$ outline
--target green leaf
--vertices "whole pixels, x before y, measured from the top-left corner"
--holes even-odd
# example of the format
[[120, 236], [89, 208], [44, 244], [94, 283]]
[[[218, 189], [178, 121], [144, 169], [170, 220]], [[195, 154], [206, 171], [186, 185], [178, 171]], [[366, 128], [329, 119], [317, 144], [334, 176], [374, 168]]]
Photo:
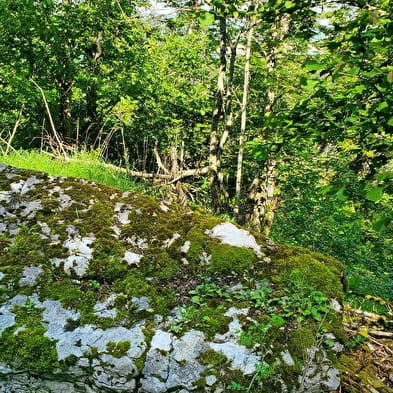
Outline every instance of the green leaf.
[[215, 18], [214, 14], [208, 12], [204, 12], [204, 13], [200, 15], [198, 19], [200, 24], [204, 26], [208, 26], [214, 23]]
[[371, 189], [367, 192], [366, 197], [367, 199], [374, 202], [377, 202], [381, 200], [383, 196], [384, 187], [376, 187]]
[[270, 320], [270, 324], [275, 327], [281, 327], [285, 325], [285, 320], [279, 315], [273, 314], [275, 315], [272, 315]]
[[348, 198], [346, 194], [345, 196], [345, 188], [343, 187], [339, 189], [336, 194], [337, 199], [341, 201], [346, 201]]
[[355, 91], [359, 93], [361, 93], [368, 88], [364, 85], [359, 85], [355, 87]]
[[387, 102], [385, 101], [382, 102], [378, 105], [376, 109], [378, 110], [376, 111], [381, 111], [388, 107], [389, 106]]
[[318, 84], [318, 80], [310, 79], [306, 79], [302, 80], [302, 85], [304, 89], [304, 90], [309, 91], [315, 90], [314, 89], [317, 84]]
[[288, 9], [295, 7], [296, 4], [295, 3], [290, 1], [286, 1], [284, 5], [285, 8]]
[[319, 312], [319, 309], [316, 307], [312, 307], [311, 311], [313, 318], [317, 321], [321, 321], [322, 318]]
[[324, 69], [326, 65], [322, 63], [314, 62], [309, 62], [307, 63], [306, 63], [305, 67], [307, 71], [318, 71]]
[[388, 172], [383, 172], [376, 175], [376, 180], [381, 181], [385, 180], [386, 179], [393, 179], [393, 171], [386, 171]]
[[320, 188], [320, 190], [321, 194], [324, 195], [331, 193], [331, 192], [335, 190], [334, 189], [335, 187], [331, 185], [327, 185]]
[[391, 117], [387, 122], [387, 123], [389, 126], [393, 126], [393, 117]]
[[390, 70], [387, 75], [387, 80], [389, 83], [393, 83], [393, 70]]
[[384, 217], [373, 222], [372, 225], [373, 229], [378, 232], [380, 232], [382, 231], [390, 224], [391, 220], [390, 218], [386, 217]]

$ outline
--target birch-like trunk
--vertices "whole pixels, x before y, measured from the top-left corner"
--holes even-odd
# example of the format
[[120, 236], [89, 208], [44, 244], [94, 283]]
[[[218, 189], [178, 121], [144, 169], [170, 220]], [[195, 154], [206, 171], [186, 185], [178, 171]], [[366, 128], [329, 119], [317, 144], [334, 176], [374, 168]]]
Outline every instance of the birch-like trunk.
[[273, 222], [278, 200], [275, 194], [276, 184], [275, 185], [276, 171], [276, 161], [272, 158], [267, 160], [264, 168], [264, 172], [261, 177], [255, 177], [249, 191], [248, 198], [251, 208], [247, 218], [248, 222], [253, 229], [267, 236], [269, 235]]
[[237, 221], [239, 221], [240, 207], [242, 183], [243, 159], [245, 136], [247, 120], [247, 108], [249, 88], [250, 78], [250, 71], [251, 49], [254, 32], [254, 27], [251, 20], [250, 20], [248, 28], [246, 45], [245, 52], [244, 78], [243, 89], [242, 101], [241, 108], [241, 120], [239, 140], [239, 144], [237, 162], [236, 180], [235, 191], [235, 199], [234, 214]]

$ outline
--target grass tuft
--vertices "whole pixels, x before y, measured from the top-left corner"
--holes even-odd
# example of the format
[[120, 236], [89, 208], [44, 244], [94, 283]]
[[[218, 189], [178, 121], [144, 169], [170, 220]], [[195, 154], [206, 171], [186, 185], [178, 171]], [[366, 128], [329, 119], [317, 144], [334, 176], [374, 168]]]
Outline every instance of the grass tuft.
[[61, 176], [78, 178], [82, 178], [99, 183], [125, 191], [130, 190], [140, 192], [146, 192], [146, 188], [142, 182], [138, 182], [121, 172], [105, 166], [103, 161], [99, 158], [95, 152], [81, 152], [71, 157], [71, 160], [62, 160], [49, 156], [51, 155], [32, 150], [34, 151], [19, 151], [11, 153], [7, 155], [0, 155], [0, 162], [16, 167], [45, 172], [53, 176]]

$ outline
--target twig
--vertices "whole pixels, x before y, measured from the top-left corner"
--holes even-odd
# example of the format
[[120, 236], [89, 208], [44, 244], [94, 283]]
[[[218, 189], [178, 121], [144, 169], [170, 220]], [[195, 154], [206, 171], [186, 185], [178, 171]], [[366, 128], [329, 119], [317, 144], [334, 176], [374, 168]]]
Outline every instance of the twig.
[[51, 114], [50, 109], [43, 90], [31, 77], [30, 80], [39, 90], [42, 96], [43, 101], [47, 112], [51, 127], [58, 145], [64, 156], [66, 156], [66, 153], [64, 149], [63, 145], [57, 132]]
[[24, 108], [24, 104], [22, 104], [22, 106], [20, 110], [12, 132], [8, 140], [7, 145], [5, 151], [5, 155], [7, 155], [11, 146], [12, 141], [16, 133], [18, 127], [20, 123], [22, 114]]

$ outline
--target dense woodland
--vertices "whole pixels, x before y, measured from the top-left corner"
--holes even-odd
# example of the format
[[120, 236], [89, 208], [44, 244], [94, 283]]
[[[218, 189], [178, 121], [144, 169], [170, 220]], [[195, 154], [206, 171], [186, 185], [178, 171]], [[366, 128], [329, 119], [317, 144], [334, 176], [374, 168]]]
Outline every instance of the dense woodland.
[[358, 295], [372, 294], [393, 301], [392, 187], [393, 171], [393, 4], [388, 0], [309, 1], [255, 0], [170, 1], [154, 5], [123, 0], [17, 0], [0, 0], [0, 146], [3, 156], [24, 149], [37, 149], [64, 159], [76, 159], [81, 152], [86, 152], [122, 169], [155, 193], [159, 191], [192, 208], [203, 207], [263, 233], [278, 241], [311, 248], [336, 257], [347, 265], [351, 291]]

